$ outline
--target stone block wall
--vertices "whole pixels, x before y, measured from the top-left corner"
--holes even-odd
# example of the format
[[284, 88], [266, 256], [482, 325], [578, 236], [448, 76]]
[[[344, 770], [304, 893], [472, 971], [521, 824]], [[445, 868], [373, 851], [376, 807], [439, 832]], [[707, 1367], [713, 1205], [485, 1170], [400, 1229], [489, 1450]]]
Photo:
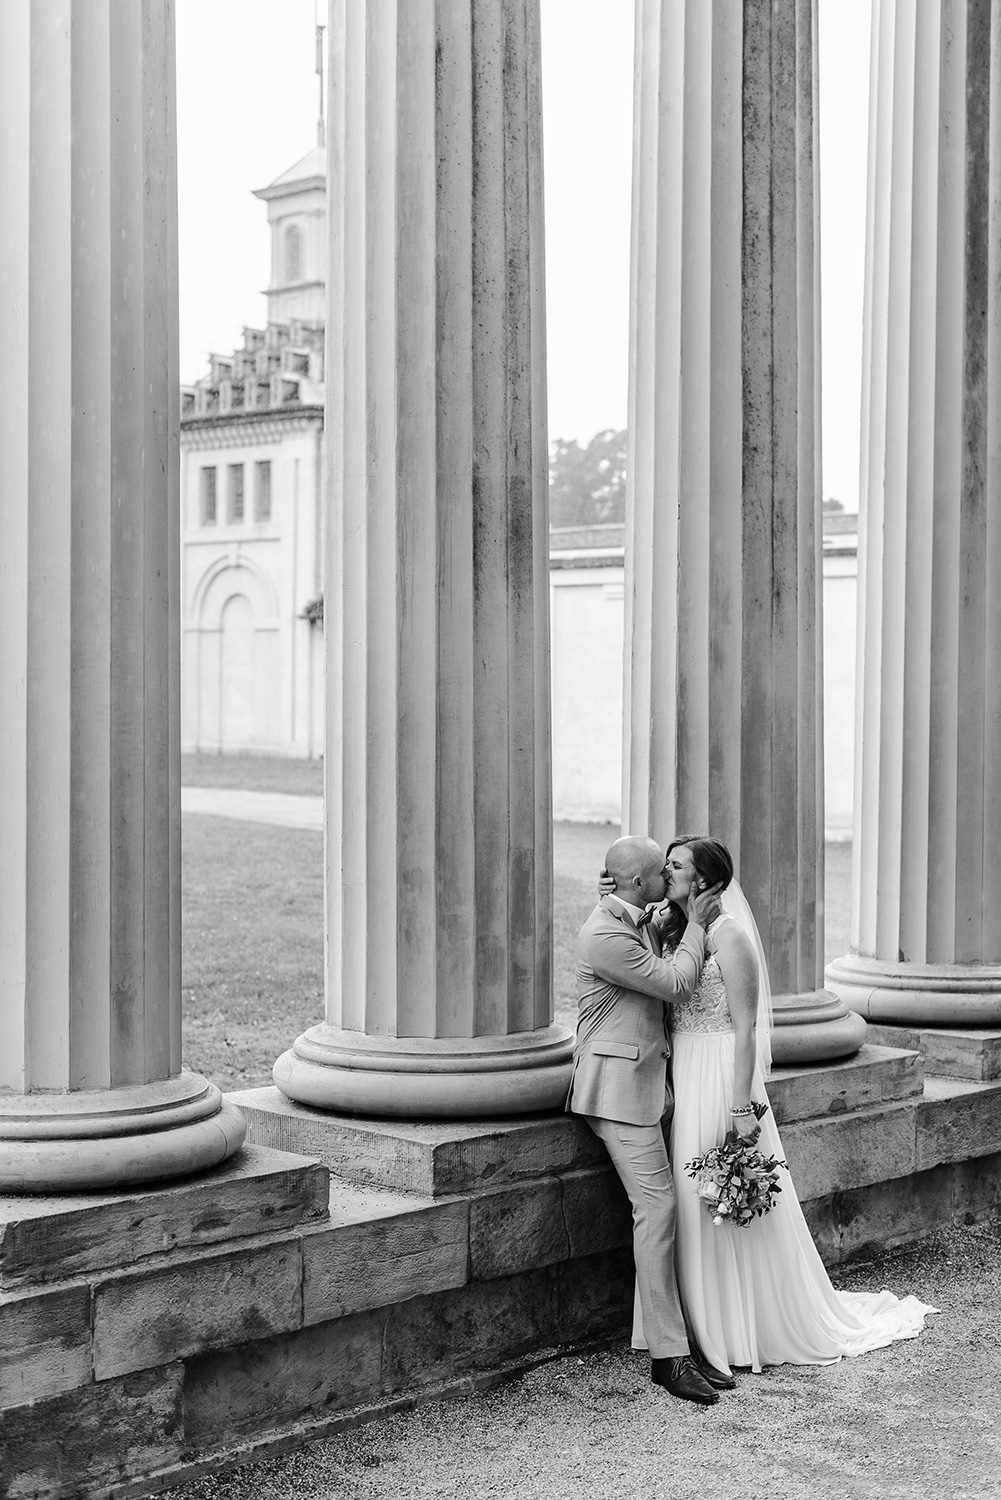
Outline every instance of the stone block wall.
[[[137, 1192], [52, 1199], [0, 1198], [0, 1494], [11, 1497], [134, 1497], [201, 1471], [280, 1450], [351, 1423], [449, 1391], [472, 1391], [561, 1350], [629, 1333], [633, 1283], [630, 1214], [619, 1181], [584, 1123], [561, 1113], [517, 1120], [397, 1124], [319, 1116], [263, 1090], [238, 1096], [254, 1140], [234, 1161], [195, 1180]], [[829, 1265], [920, 1237], [944, 1225], [993, 1216], [1001, 1210], [1001, 1083], [924, 1076], [915, 1053], [868, 1047], [848, 1064], [780, 1070], [769, 1087], [789, 1164], [820, 1252]], [[261, 1143], [270, 1133], [290, 1147], [299, 1136], [310, 1140], [309, 1157]]]
[[[632, 1307], [629, 1206], [609, 1165], [590, 1165], [435, 1199], [332, 1181], [328, 1205], [326, 1168], [306, 1159], [251, 1146], [232, 1164], [197, 1182], [67, 1205], [67, 1200], [3, 1200], [0, 1204], [0, 1492], [11, 1498], [142, 1494], [169, 1479], [322, 1432], [342, 1421], [536, 1360], [547, 1350], [621, 1333]], [[248, 1180], [253, 1183], [258, 1211], [249, 1219], [245, 1213]], [[559, 1133], [573, 1139], [579, 1127], [568, 1121]]]

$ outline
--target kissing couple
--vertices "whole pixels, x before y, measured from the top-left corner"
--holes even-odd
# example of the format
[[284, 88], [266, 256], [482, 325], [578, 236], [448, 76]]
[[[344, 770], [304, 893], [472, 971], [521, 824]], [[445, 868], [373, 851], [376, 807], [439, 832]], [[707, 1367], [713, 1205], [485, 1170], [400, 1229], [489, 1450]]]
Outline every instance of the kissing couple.
[[770, 1069], [771, 1004], [767, 966], [754, 918], [735, 878], [727, 846], [712, 837], [682, 835], [664, 850], [649, 837], [623, 837], [611, 844], [599, 884], [600, 900], [580, 930], [577, 955], [578, 1029], [567, 1109], [582, 1116], [605, 1146], [632, 1204], [636, 1286], [632, 1347], [650, 1350], [652, 1380], [679, 1398], [710, 1406], [735, 1385], [733, 1367], [759, 1372], [765, 1365], [829, 1363], [919, 1333], [931, 1308], [912, 1296], [838, 1292], [830, 1283], [787, 1172], [772, 1210], [742, 1226], [709, 1214], [685, 1168], [728, 1137], [780, 1162], [784, 1153], [764, 1087]]

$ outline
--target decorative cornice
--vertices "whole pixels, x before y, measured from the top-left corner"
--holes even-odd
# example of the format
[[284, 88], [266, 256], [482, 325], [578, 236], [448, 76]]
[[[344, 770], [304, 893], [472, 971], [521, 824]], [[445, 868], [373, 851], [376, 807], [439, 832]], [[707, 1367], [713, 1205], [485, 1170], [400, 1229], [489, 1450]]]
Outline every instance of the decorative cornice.
[[322, 279], [310, 279], [276, 284], [265, 289], [265, 295], [274, 295], [285, 292], [298, 292], [318, 288], [322, 288], [326, 285]]
[[326, 191], [326, 179], [318, 174], [300, 179], [287, 182], [280, 182], [258, 190], [252, 190], [253, 195], [264, 201], [268, 202], [280, 198], [303, 194], [313, 191]]
[[238, 431], [240, 442], [265, 442], [277, 435], [276, 429], [307, 430], [323, 426], [324, 408], [320, 405], [297, 406], [293, 409], [269, 408], [258, 411], [240, 412], [182, 419], [180, 435], [182, 448], [226, 447], [232, 443], [234, 430]]
[[550, 570], [608, 568], [622, 568], [624, 564], [624, 547], [597, 549], [588, 548], [551, 550], [549, 556]]

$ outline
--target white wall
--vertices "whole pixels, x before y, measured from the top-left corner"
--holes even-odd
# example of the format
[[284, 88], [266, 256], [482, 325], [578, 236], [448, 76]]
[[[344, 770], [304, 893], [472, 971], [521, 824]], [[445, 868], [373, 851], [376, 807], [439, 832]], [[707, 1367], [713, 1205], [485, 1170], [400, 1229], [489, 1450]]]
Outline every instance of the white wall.
[[623, 569], [619, 568], [555, 569], [551, 572], [551, 616], [554, 814], [557, 819], [619, 821], [621, 802], [623, 663]]
[[828, 840], [850, 841], [852, 832], [856, 657], [857, 556], [825, 556], [823, 594], [824, 626], [824, 718], [826, 831]]
[[[551, 594], [554, 814], [558, 819], [619, 821], [621, 804], [623, 642], [624, 626], [623, 567], [618, 564], [608, 567], [554, 569], [551, 574]], [[851, 838], [854, 746], [854, 708], [857, 560], [850, 550], [855, 538], [839, 538], [847, 555], [825, 555], [823, 569], [826, 828], [828, 838], [842, 840]]]

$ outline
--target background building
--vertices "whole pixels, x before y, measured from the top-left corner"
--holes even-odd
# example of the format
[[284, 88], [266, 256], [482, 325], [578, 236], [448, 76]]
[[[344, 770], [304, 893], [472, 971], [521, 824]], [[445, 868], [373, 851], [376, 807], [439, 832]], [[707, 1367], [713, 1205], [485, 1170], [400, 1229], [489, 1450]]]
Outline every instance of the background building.
[[323, 308], [326, 247], [325, 152], [319, 146], [256, 195], [266, 202], [272, 238], [267, 328], [245, 328], [243, 347], [229, 356], [212, 355], [208, 375], [182, 392], [181, 447], [182, 582], [182, 744], [185, 751], [259, 751], [308, 757], [322, 753], [322, 634], [309, 607], [320, 595], [323, 510], [321, 503], [324, 383]]

